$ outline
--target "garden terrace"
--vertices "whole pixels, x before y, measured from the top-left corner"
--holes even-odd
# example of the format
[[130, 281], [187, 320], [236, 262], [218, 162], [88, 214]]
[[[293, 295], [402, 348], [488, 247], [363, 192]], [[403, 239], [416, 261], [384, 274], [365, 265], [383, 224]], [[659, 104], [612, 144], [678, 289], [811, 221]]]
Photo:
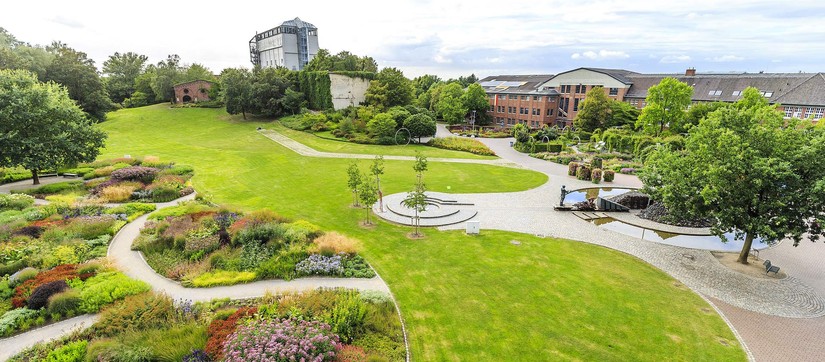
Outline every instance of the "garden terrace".
[[277, 356], [281, 353], [296, 354], [308, 359], [320, 356], [327, 360], [356, 360], [405, 361], [406, 354], [400, 320], [392, 299], [385, 293], [341, 290], [316, 290], [307, 293], [272, 295], [241, 301], [217, 300], [205, 302], [174, 301], [167, 296], [149, 292], [128, 297], [103, 309], [97, 322], [89, 329], [49, 343], [42, 343], [15, 356], [9, 361], [70, 360], [124, 360], [193, 361], [245, 361]]
[[[192, 181], [199, 190], [208, 190], [212, 201], [248, 210], [270, 208], [290, 218], [309, 220], [325, 230], [334, 230], [363, 241], [363, 255], [390, 286], [407, 324], [413, 358], [424, 360], [482, 360], [563, 358], [589, 360], [662, 360], [677, 357], [686, 360], [745, 360], [745, 354], [728, 327], [704, 300], [662, 272], [626, 254], [563, 239], [541, 238], [511, 232], [487, 231], [475, 237], [459, 232], [426, 231], [424, 239], [412, 241], [405, 236], [411, 229], [382, 222], [369, 229], [358, 226], [363, 211], [350, 209], [351, 196], [343, 183], [350, 160], [302, 157], [254, 131], [258, 127], [267, 127], [268, 123], [240, 121], [240, 117], [229, 117], [220, 109], [173, 109], [160, 105], [114, 112], [100, 127], [110, 133], [104, 158], [127, 154], [152, 154], [190, 164], [199, 171]], [[530, 190], [546, 182], [548, 177], [533, 171], [487, 165], [431, 162], [425, 177], [428, 189], [437, 192], [504, 192]], [[385, 195], [408, 191], [414, 179], [410, 161], [386, 161], [381, 183]], [[168, 132], [169, 119], [175, 119], [175, 132]], [[341, 175], [338, 182], [321, 175]], [[513, 240], [521, 241], [518, 247], [509, 242]]]

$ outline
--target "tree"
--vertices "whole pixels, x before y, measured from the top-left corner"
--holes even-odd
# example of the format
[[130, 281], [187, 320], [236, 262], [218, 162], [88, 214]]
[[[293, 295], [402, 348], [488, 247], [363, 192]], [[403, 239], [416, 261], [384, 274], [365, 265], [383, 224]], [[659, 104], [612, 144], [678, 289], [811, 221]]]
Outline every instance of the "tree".
[[597, 129], [603, 129], [608, 121], [611, 112], [610, 101], [602, 87], [598, 86], [592, 88], [587, 92], [584, 100], [581, 105], [574, 121], [574, 126], [578, 129], [588, 132], [592, 132]]
[[45, 49], [55, 57], [40, 77], [43, 81], [53, 81], [65, 86], [71, 98], [77, 101], [79, 107], [91, 118], [98, 121], [104, 121], [107, 113], [114, 108], [95, 66], [93, 60], [89, 59], [85, 53], [77, 51], [60, 42], [55, 42]]
[[289, 79], [279, 70], [275, 68], [256, 68], [253, 72], [250, 93], [250, 111], [257, 115], [262, 115], [266, 117], [278, 117], [288, 112], [283, 106], [282, 100], [286, 95], [286, 90], [292, 85]]
[[378, 196], [380, 204], [379, 205], [379, 210], [383, 213], [383, 194], [381, 190], [380, 183], [380, 177], [384, 172], [384, 160], [382, 155], [376, 155], [370, 168], [370, 171], [373, 176], [375, 176], [375, 184], [376, 192]]
[[137, 78], [141, 75], [149, 57], [132, 52], [122, 53], [116, 52], [103, 62], [103, 73], [107, 75], [106, 88], [112, 101], [118, 103], [122, 103], [127, 98], [131, 97], [135, 90]]
[[151, 85], [153, 91], [156, 95], [156, 100], [159, 102], [174, 102], [174, 85], [180, 83], [182, 80], [182, 68], [180, 65], [180, 57], [176, 54], [168, 55], [166, 60], [158, 62], [154, 69], [154, 74]]
[[378, 113], [367, 124], [367, 129], [372, 136], [379, 140], [379, 143], [387, 143], [392, 142], [392, 139], [395, 135], [397, 123], [390, 113]]
[[676, 133], [680, 133], [684, 131], [684, 124], [686, 117], [686, 109], [691, 103], [693, 91], [692, 87], [674, 78], [669, 77], [662, 79], [659, 84], [649, 88], [646, 100], [646, 105], [636, 123], [636, 127], [644, 130], [646, 133], [658, 136], [664, 131], [665, 126], [668, 126], [670, 130]]
[[281, 106], [284, 111], [289, 113], [293, 115], [300, 112], [301, 108], [305, 107], [307, 103], [304, 98], [304, 94], [291, 88], [287, 88], [285, 93], [280, 102]]
[[362, 174], [360, 170], [356, 161], [353, 161], [348, 168], [347, 171], [348, 178], [347, 185], [353, 195], [353, 206], [356, 207], [360, 206], [359, 201], [359, 193], [364, 182]]
[[530, 137], [530, 131], [528, 127], [523, 123], [518, 123], [512, 127], [513, 136], [515, 137], [516, 141], [520, 143], [524, 143], [528, 141]]
[[443, 87], [440, 91], [437, 103], [436, 112], [441, 115], [442, 119], [446, 122], [451, 125], [460, 123], [464, 121], [464, 118], [467, 113], [467, 108], [462, 100], [463, 90], [458, 83], [450, 83]]
[[359, 195], [360, 200], [363, 204], [366, 211], [366, 218], [365, 225], [371, 225], [372, 223], [370, 219], [370, 212], [373, 206], [378, 200], [377, 186], [371, 181], [364, 180], [362, 184], [361, 189]]
[[420, 218], [418, 213], [425, 211], [427, 203], [426, 196], [426, 188], [423, 179], [423, 174], [428, 168], [427, 158], [417, 151], [416, 150], [415, 161], [412, 167], [416, 174], [416, 181], [414, 190], [408, 193], [406, 198], [402, 202], [403, 205], [414, 210], [415, 214], [414, 219], [415, 230], [414, 235], [419, 237]]
[[377, 63], [372, 57], [366, 56], [360, 57], [347, 51], [342, 51], [335, 55], [330, 55], [329, 51], [325, 49], [320, 49], [310, 62], [303, 69], [307, 71], [351, 71], [378, 72]]
[[702, 103], [698, 103], [691, 106], [687, 113], [686, 120], [685, 128], [688, 129], [690, 127], [698, 125], [702, 119], [712, 112], [722, 107], [728, 105], [723, 102], [704, 102]]
[[745, 264], [755, 238], [770, 241], [792, 238], [796, 247], [805, 234], [815, 241], [823, 235], [822, 225], [825, 221], [825, 158], [820, 157], [825, 151], [825, 131], [811, 127], [809, 121], [791, 120], [785, 121], [782, 114], [753, 88], [746, 88], [741, 100], [711, 113], [690, 130], [683, 152], [660, 148], [652, 153], [640, 177], [644, 181], [647, 192], [665, 204], [672, 213], [689, 217], [708, 218], [714, 221], [713, 232], [722, 237], [725, 232], [735, 232], [735, 238], [744, 242], [738, 261]]
[[609, 118], [607, 122], [603, 128], [620, 127], [627, 125], [634, 127], [640, 115], [640, 111], [635, 107], [625, 102], [613, 100], [610, 100], [610, 107], [611, 109]]
[[221, 77], [221, 87], [223, 94], [223, 100], [225, 104], [227, 113], [232, 114], [241, 113], [246, 120], [246, 112], [250, 111], [252, 107], [252, 101], [251, 97], [252, 87], [252, 74], [246, 69], [240, 69], [228, 68], [223, 70]]
[[377, 75], [376, 80], [371, 82], [366, 94], [366, 100], [368, 104], [373, 105], [381, 109], [387, 109], [391, 107], [400, 105], [403, 106], [411, 103], [413, 95], [413, 89], [412, 82], [404, 76], [402, 72], [395, 68], [383, 68]]
[[197, 63], [193, 63], [187, 67], [184, 67], [182, 76], [178, 83], [187, 82], [198, 80], [214, 81], [215, 77], [211, 70], [202, 65]]
[[422, 94], [426, 92], [435, 84], [442, 80], [436, 75], [425, 74], [421, 76], [414, 78], [412, 82], [414, 87], [414, 93], [415, 97], [419, 97]]
[[482, 87], [477, 83], [471, 83], [462, 96], [462, 101], [465, 107], [469, 112], [476, 111], [475, 119], [476, 125], [485, 125], [489, 123], [490, 119], [487, 112], [490, 106], [488, 96]]
[[92, 123], [69, 96], [65, 88], [52, 82], [46, 83], [38, 82], [34, 74], [23, 70], [0, 70], [0, 149], [0, 167], [23, 167], [31, 171], [34, 184], [39, 184], [38, 172], [81, 162], [91, 162], [97, 157], [106, 137], [105, 133], [95, 128]]
[[436, 123], [434, 119], [423, 113], [418, 113], [407, 118], [404, 122], [404, 127], [409, 130], [411, 138], [418, 138], [418, 142], [421, 143], [421, 137], [427, 137], [435, 135], [436, 131]]

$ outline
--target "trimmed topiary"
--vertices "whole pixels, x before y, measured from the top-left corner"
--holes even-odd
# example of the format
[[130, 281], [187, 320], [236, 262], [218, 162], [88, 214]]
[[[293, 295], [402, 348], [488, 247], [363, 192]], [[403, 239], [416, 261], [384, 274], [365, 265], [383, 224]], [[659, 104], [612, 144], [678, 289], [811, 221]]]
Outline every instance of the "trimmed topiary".
[[580, 165], [579, 163], [575, 162], [569, 162], [568, 165], [568, 175], [571, 176], [576, 176], [577, 174], [577, 170]]
[[591, 181], [596, 184], [600, 183], [602, 178], [602, 171], [600, 168], [596, 168], [592, 170], [591, 175]]
[[577, 169], [576, 174], [577, 179], [582, 180], [587, 180], [589, 181], [591, 177], [591, 166], [588, 164], [580, 164]]
[[603, 173], [603, 178], [605, 182], [613, 182], [615, 176], [615, 172], [611, 170], [605, 170]]

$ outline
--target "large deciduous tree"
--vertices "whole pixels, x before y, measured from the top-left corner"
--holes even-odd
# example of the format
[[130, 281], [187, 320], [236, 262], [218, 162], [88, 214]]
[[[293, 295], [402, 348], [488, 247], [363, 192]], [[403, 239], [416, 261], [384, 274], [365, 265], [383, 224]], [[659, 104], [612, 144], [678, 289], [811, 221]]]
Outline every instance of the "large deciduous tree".
[[596, 129], [604, 129], [612, 112], [610, 100], [602, 87], [593, 87], [587, 92], [574, 121], [575, 128], [589, 132], [593, 132]]
[[246, 69], [240, 69], [228, 68], [223, 70], [221, 77], [221, 85], [222, 97], [226, 107], [227, 113], [232, 114], [242, 114], [244, 119], [246, 119], [246, 113], [252, 110], [253, 104], [251, 97], [252, 91], [252, 81], [253, 77], [251, 72]]
[[417, 138], [419, 143], [421, 142], [421, 137], [427, 137], [435, 135], [437, 128], [435, 120], [429, 116], [423, 113], [419, 113], [409, 116], [404, 122], [404, 127], [409, 130], [411, 138]]
[[462, 101], [468, 112], [476, 111], [475, 118], [475, 123], [478, 125], [485, 125], [489, 124], [490, 118], [487, 113], [490, 106], [488, 96], [482, 87], [477, 83], [472, 83], [467, 88], [462, 96]]
[[148, 57], [132, 52], [121, 53], [116, 52], [103, 62], [103, 73], [107, 75], [106, 87], [110, 97], [115, 103], [122, 103], [125, 99], [130, 98], [135, 91], [137, 77], [143, 73]]
[[370, 83], [365, 95], [367, 103], [383, 110], [396, 106], [404, 106], [411, 103], [413, 95], [413, 86], [411, 81], [405, 77], [399, 69], [393, 68], [383, 68], [377, 75], [376, 79]]
[[84, 113], [69, 96], [65, 88], [52, 82], [46, 83], [39, 82], [33, 73], [22, 70], [0, 70], [0, 139], [0, 167], [23, 167], [31, 171], [34, 185], [39, 183], [38, 173], [43, 170], [53, 170], [61, 166], [70, 165], [80, 162], [91, 162], [97, 157], [106, 137], [105, 133], [96, 129]]
[[44, 81], [53, 81], [66, 87], [71, 98], [77, 101], [78, 106], [92, 118], [98, 121], [105, 121], [106, 113], [113, 109], [113, 105], [95, 66], [93, 60], [89, 59], [85, 53], [77, 51], [60, 42], [55, 42], [46, 48], [55, 57], [45, 70], [45, 74], [41, 74], [39, 78]]
[[307, 71], [352, 71], [377, 72], [377, 63], [372, 57], [366, 56], [361, 57], [353, 54], [348, 51], [342, 51], [332, 56], [327, 49], [320, 49], [310, 62], [303, 69]]
[[636, 127], [643, 129], [646, 133], [658, 136], [663, 132], [666, 126], [672, 131], [676, 133], [680, 133], [685, 131], [686, 110], [691, 103], [693, 92], [693, 88], [685, 83], [670, 77], [666, 77], [658, 84], [648, 89], [646, 100], [646, 105], [636, 123]]
[[451, 125], [461, 123], [468, 111], [462, 99], [464, 91], [459, 83], [451, 83], [444, 86], [440, 89], [436, 106], [436, 111], [442, 118], [446, 122]]
[[647, 190], [677, 215], [708, 218], [714, 221], [713, 232], [720, 236], [728, 232], [735, 232], [735, 238], [745, 240], [738, 261], [746, 264], [753, 241], [758, 238], [771, 241], [792, 238], [796, 246], [805, 235], [815, 241], [823, 235], [822, 225], [825, 221], [825, 147], [825, 129], [812, 127], [809, 121], [783, 120], [783, 114], [765, 100], [754, 87], [744, 90], [742, 100], [710, 113], [690, 130], [684, 151], [675, 151], [663, 148], [652, 152], [640, 177]]

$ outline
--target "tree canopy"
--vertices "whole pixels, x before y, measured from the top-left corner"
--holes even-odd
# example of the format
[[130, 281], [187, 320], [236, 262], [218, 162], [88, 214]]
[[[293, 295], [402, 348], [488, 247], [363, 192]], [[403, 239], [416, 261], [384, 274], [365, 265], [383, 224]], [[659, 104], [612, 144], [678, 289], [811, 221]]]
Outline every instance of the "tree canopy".
[[438, 94], [438, 99], [436, 105], [436, 113], [440, 115], [444, 121], [450, 124], [457, 124], [462, 122], [468, 110], [463, 100], [463, 96], [464, 92], [460, 84], [456, 83], [450, 83], [442, 86]]
[[658, 136], [663, 132], [666, 126], [673, 132], [680, 133], [685, 131], [686, 110], [691, 103], [693, 88], [685, 83], [680, 81], [675, 78], [668, 77], [663, 79], [660, 83], [648, 89], [648, 93], [646, 99], [646, 105], [636, 123], [637, 128], [643, 129], [646, 133]]
[[320, 49], [310, 62], [304, 68], [305, 71], [362, 71], [374, 73], [378, 71], [377, 63], [372, 57], [366, 56], [361, 57], [353, 54], [347, 51], [342, 51], [332, 56], [327, 49]]
[[411, 81], [405, 77], [399, 69], [395, 68], [383, 68], [377, 75], [376, 79], [371, 81], [366, 93], [366, 102], [383, 110], [395, 106], [404, 106], [411, 103], [413, 95], [413, 86]]
[[604, 129], [608, 122], [612, 111], [611, 104], [611, 99], [608, 98], [603, 87], [598, 86], [592, 88], [586, 93], [585, 98], [581, 105], [574, 121], [575, 128], [589, 132], [593, 132], [596, 129]]
[[649, 193], [662, 202], [674, 213], [690, 217], [709, 218], [716, 223], [712, 229], [720, 237], [727, 232], [735, 232], [736, 238], [745, 240], [738, 261], [745, 264], [753, 241], [757, 238], [770, 241], [791, 238], [796, 246], [806, 234], [814, 241], [823, 235], [822, 225], [825, 221], [825, 158], [821, 157], [825, 150], [825, 133], [822, 128], [814, 128], [809, 121], [783, 120], [783, 115], [753, 88], [746, 88], [740, 101], [720, 108], [708, 114], [697, 126], [690, 129], [684, 151], [680, 152], [662, 148], [652, 152], [640, 177]]
[[105, 133], [95, 128], [92, 123], [69, 96], [65, 88], [52, 82], [46, 83], [39, 82], [33, 73], [23, 70], [0, 70], [0, 120], [0, 151], [0, 167], [23, 167], [32, 172], [34, 184], [39, 184], [38, 172], [42, 170], [53, 170], [59, 167], [82, 162], [91, 162], [97, 157], [106, 137]]
[[490, 118], [487, 113], [487, 111], [490, 107], [488, 97], [483, 88], [477, 83], [472, 83], [467, 88], [462, 96], [462, 101], [468, 112], [476, 111], [475, 119], [476, 125], [486, 125], [490, 123]]
[[112, 100], [117, 103], [121, 103], [127, 98], [131, 97], [135, 90], [137, 78], [143, 73], [148, 57], [132, 52], [121, 53], [116, 52], [103, 62], [103, 73], [107, 75], [106, 82], [106, 87]]
[[404, 123], [404, 127], [409, 130], [411, 137], [418, 138], [419, 144], [421, 137], [426, 137], [433, 136], [436, 132], [436, 121], [424, 113], [419, 113], [409, 116]]

